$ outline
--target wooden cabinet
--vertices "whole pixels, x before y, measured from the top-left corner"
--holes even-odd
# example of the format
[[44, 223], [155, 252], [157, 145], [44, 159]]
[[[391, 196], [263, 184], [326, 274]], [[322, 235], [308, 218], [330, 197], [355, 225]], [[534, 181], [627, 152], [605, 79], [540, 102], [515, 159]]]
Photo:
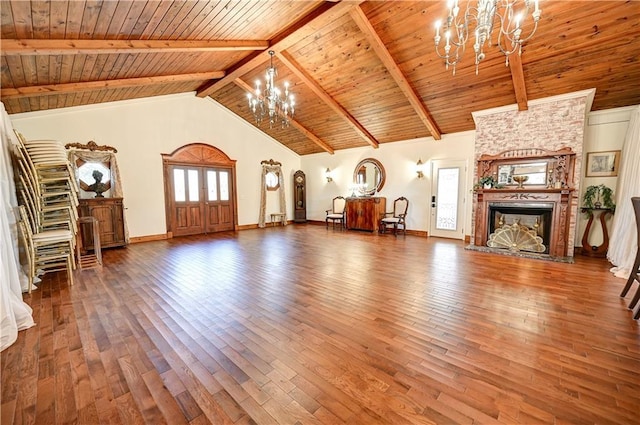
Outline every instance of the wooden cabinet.
[[[96, 218], [99, 223], [101, 248], [105, 248], [122, 246], [126, 245], [124, 229], [123, 208], [122, 198], [93, 198], [89, 199], [79, 199], [79, 217], [85, 217], [92, 216]], [[83, 232], [84, 228], [81, 229], [82, 241], [82, 249], [93, 249], [93, 238], [90, 232]]]
[[386, 205], [386, 198], [382, 197], [364, 197], [362, 198], [347, 198], [346, 209], [346, 214], [347, 228], [359, 230], [374, 231], [378, 229], [379, 220], [384, 216]]

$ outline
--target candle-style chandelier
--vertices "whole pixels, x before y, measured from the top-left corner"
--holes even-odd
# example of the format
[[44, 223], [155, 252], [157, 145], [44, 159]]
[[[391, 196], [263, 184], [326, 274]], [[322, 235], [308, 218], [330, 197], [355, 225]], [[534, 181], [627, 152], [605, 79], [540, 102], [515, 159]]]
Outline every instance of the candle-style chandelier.
[[259, 127], [265, 117], [268, 117], [270, 127], [271, 129], [279, 120], [283, 129], [289, 126], [289, 118], [293, 117], [295, 110], [294, 96], [289, 91], [289, 86], [288, 82], [284, 82], [284, 93], [276, 86], [275, 79], [277, 71], [273, 64], [274, 51], [269, 50], [270, 64], [266, 71], [264, 92], [262, 92], [260, 79], [255, 81], [255, 97], [250, 93], [247, 94], [249, 106]]
[[[475, 54], [476, 76], [478, 72], [479, 63], [485, 58], [484, 48], [485, 43], [493, 44], [491, 39], [494, 27], [498, 27], [497, 44], [501, 52], [505, 54], [507, 66], [511, 54], [516, 52], [520, 55], [522, 51], [522, 45], [532, 37], [536, 31], [541, 14], [541, 10], [537, 0], [467, 0], [467, 6], [463, 15], [459, 15], [460, 9], [458, 5], [458, 0], [448, 0], [448, 15], [443, 26], [441, 21], [436, 22], [435, 48], [438, 56], [444, 60], [447, 70], [451, 65], [455, 76], [456, 66], [461, 59], [468, 40], [471, 34], [475, 40], [473, 46]], [[445, 42], [441, 51], [441, 28], [444, 34]], [[524, 37], [522, 33], [525, 26], [531, 29]], [[527, 20], [532, 20], [530, 26]]]

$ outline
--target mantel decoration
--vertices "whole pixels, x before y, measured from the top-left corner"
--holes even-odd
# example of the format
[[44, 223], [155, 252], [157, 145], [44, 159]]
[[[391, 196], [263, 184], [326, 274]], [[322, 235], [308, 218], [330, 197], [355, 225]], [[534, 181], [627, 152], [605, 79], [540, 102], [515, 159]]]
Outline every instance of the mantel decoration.
[[613, 190], [604, 184], [592, 185], [587, 187], [583, 196], [583, 209], [597, 209], [602, 208], [615, 210], [615, 204], [613, 200]]
[[277, 70], [273, 64], [274, 51], [269, 50], [270, 64], [266, 71], [264, 92], [262, 92], [260, 79], [255, 81], [255, 97], [250, 93], [247, 94], [249, 107], [254, 116], [254, 118], [259, 127], [264, 118], [268, 115], [270, 129], [280, 120], [282, 128], [289, 127], [289, 118], [293, 117], [295, 110], [295, 105], [294, 96], [289, 91], [289, 82], [284, 82], [284, 93], [276, 86], [275, 78], [277, 74]]
[[481, 177], [478, 181], [474, 186], [474, 190], [485, 189], [500, 189], [504, 188], [504, 184], [500, 184], [496, 178], [492, 175], [486, 175]]
[[[537, 0], [468, 0], [464, 14], [459, 15], [460, 9], [458, 0], [448, 0], [448, 14], [443, 25], [441, 21], [436, 21], [435, 48], [437, 55], [444, 60], [446, 68], [453, 67], [453, 75], [455, 75], [456, 65], [460, 62], [470, 35], [473, 34], [476, 72], [477, 76], [479, 64], [485, 57], [484, 48], [486, 43], [490, 45], [496, 45], [506, 57], [507, 66], [510, 55], [517, 52], [519, 56], [522, 52], [522, 45], [535, 34], [542, 13]], [[440, 46], [441, 38], [440, 31], [442, 27], [445, 42], [443, 52]], [[497, 32], [497, 40], [492, 40], [495, 28]], [[523, 35], [523, 28], [530, 30], [527, 34]]]
[[491, 175], [488, 175], [481, 177], [478, 182], [474, 185], [474, 189], [488, 189], [493, 188], [493, 186], [498, 182]]

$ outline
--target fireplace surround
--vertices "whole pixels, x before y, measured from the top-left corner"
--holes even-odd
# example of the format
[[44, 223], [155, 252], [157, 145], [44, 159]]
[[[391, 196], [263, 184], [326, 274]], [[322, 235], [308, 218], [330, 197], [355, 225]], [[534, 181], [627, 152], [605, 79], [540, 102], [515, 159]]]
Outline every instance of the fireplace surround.
[[[529, 163], [546, 164], [548, 179], [535, 179], [536, 184], [525, 184], [521, 189], [515, 183], [502, 185], [488, 189], [480, 188], [476, 190], [474, 202], [474, 231], [471, 247], [502, 253], [528, 255], [564, 260], [568, 259], [571, 204], [574, 190], [575, 154], [570, 148], [564, 148], [557, 151], [551, 151], [540, 149], [522, 149], [506, 151], [496, 155], [481, 155], [477, 165], [477, 176], [479, 181], [483, 176], [495, 175], [506, 166], [525, 165]], [[489, 236], [503, 225], [511, 225], [515, 222], [534, 230], [542, 240], [545, 247], [544, 252], [530, 254], [524, 250], [488, 247]]]
[[[548, 254], [551, 235], [552, 223], [553, 203], [529, 203], [507, 202], [492, 202], [488, 204], [489, 211], [488, 214], [489, 221], [487, 231], [490, 236], [498, 231], [505, 226], [511, 226], [516, 223], [534, 231], [536, 236], [539, 237], [544, 245], [545, 249], [542, 253]], [[528, 250], [522, 248], [523, 252]]]

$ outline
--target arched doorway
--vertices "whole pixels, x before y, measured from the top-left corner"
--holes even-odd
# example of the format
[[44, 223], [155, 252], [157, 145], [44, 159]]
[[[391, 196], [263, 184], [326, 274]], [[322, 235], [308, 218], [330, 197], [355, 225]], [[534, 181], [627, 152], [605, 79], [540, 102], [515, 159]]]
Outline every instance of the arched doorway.
[[233, 230], [237, 229], [237, 214], [235, 160], [230, 159], [224, 152], [212, 146], [202, 143], [192, 143], [179, 148], [170, 154], [162, 154], [165, 195], [167, 233], [169, 237]]

